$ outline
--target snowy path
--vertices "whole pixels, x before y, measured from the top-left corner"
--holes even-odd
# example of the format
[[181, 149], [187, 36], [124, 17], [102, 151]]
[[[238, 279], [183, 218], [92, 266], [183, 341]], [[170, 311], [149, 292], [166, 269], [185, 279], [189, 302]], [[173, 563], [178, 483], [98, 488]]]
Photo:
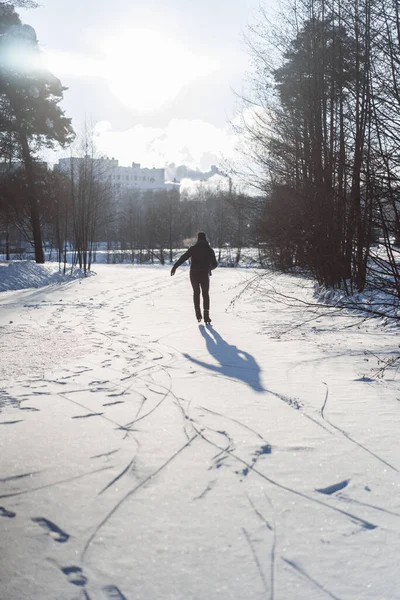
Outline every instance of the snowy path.
[[[212, 279], [212, 311], [215, 327], [208, 330], [194, 321], [187, 271], [181, 268], [173, 279], [166, 268], [96, 266], [97, 276], [63, 285], [0, 294], [1, 357], [0, 372], [0, 600], [324, 600], [400, 600], [400, 454], [398, 444], [400, 424], [400, 392], [394, 376], [382, 382], [372, 376], [376, 361], [368, 351], [387, 356], [399, 345], [394, 332], [381, 332], [373, 323], [347, 328], [352, 321], [325, 316], [297, 329], [298, 310], [255, 298], [239, 299], [234, 309], [226, 310], [246, 276], [239, 271], [218, 269]], [[291, 286], [291, 280], [282, 278], [282, 286]]]

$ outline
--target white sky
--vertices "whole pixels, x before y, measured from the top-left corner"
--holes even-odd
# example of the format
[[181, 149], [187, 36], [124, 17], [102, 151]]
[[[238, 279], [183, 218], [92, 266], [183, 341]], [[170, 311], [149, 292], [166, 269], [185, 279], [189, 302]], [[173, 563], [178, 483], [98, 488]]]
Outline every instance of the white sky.
[[186, 0], [149, 0], [140, 3], [129, 0], [115, 0], [111, 3], [100, 3], [96, 0], [43, 0], [41, 7], [34, 11], [19, 11], [23, 20], [35, 27], [47, 64], [68, 88], [63, 103], [67, 116], [72, 117], [75, 130], [79, 131], [86, 118], [96, 126], [99, 150], [118, 159], [123, 166], [135, 161], [147, 166], [162, 166], [166, 162], [182, 163], [205, 170], [232, 151], [233, 141], [228, 121], [234, 118], [238, 102], [233, 90], [240, 93], [249, 67], [249, 59], [243, 37], [247, 25], [257, 18], [260, 0], [205, 0], [201, 3], [193, 3]]

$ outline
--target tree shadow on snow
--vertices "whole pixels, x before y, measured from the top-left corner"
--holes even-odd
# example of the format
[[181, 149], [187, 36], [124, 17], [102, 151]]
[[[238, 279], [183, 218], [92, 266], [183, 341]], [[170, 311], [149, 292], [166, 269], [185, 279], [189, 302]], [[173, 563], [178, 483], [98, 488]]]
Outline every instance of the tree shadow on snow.
[[202, 361], [192, 357], [188, 353], [183, 355], [196, 364], [227, 377], [241, 381], [249, 386], [257, 392], [261, 392], [265, 391], [261, 384], [260, 378], [261, 370], [253, 356], [234, 345], [228, 344], [213, 327], [205, 327], [200, 325], [199, 330], [206, 342], [207, 349], [219, 364], [219, 366]]

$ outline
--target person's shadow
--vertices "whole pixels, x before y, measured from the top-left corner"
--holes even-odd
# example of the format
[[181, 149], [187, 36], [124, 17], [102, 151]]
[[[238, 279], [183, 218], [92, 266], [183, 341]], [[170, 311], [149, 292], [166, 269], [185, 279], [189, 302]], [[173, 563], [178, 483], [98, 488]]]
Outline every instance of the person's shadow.
[[237, 348], [237, 346], [228, 344], [213, 327], [205, 327], [201, 324], [198, 329], [206, 342], [207, 348], [209, 352], [216, 360], [219, 364], [219, 366], [199, 360], [186, 353], [183, 355], [194, 363], [224, 376], [241, 381], [248, 385], [256, 391], [261, 392], [265, 391], [261, 384], [260, 378], [261, 370], [253, 356], [246, 352]]

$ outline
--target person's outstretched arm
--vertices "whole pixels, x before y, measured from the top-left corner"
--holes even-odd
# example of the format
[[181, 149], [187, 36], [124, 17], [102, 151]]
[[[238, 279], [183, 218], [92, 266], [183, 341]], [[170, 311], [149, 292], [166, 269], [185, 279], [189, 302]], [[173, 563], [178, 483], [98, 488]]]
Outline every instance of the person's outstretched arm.
[[191, 257], [192, 252], [192, 248], [190, 248], [176, 261], [171, 270], [171, 275], [172, 277], [175, 273], [177, 268], [187, 260]]

